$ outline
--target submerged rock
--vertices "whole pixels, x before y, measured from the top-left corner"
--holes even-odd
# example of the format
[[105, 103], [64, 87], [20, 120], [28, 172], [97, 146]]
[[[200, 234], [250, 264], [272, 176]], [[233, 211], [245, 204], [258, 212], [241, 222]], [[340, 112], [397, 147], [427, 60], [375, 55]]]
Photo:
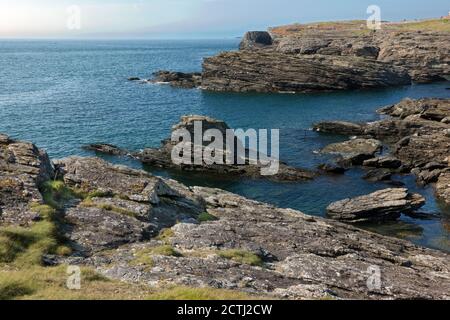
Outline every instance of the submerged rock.
[[408, 190], [404, 188], [391, 188], [382, 190], [366, 195], [350, 199], [346, 199], [330, 204], [327, 208], [327, 212], [330, 217], [334, 219], [353, 223], [369, 221], [379, 221], [394, 220], [400, 217], [402, 212], [410, 212], [418, 209], [425, 204], [425, 200], [421, 195], [408, 193]]

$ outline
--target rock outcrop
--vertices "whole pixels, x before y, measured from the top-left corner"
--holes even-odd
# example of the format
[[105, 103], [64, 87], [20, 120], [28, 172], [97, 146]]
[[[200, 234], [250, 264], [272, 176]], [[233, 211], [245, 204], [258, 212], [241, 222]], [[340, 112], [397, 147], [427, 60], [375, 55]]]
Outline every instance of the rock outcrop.
[[[393, 86], [410, 84], [414, 82], [423, 83], [445, 80], [450, 74], [450, 32], [422, 31], [414, 28], [408, 29], [406, 22], [401, 30], [396, 24], [383, 23], [383, 31], [370, 32], [364, 23], [343, 22], [314, 25], [297, 25], [284, 28], [275, 28], [267, 32], [247, 32], [240, 45], [240, 51], [222, 53], [204, 60], [201, 79], [196, 82], [196, 86], [206, 90], [218, 91], [257, 92], [300, 92], [342, 90]], [[188, 86], [182, 81], [172, 81], [174, 86], [191, 87], [192, 81]]]
[[378, 152], [382, 150], [382, 143], [375, 139], [362, 139], [352, 139], [341, 143], [337, 143], [331, 144], [327, 146], [320, 151], [323, 153], [328, 153], [337, 154], [341, 156], [339, 163], [347, 167], [353, 165], [360, 165], [366, 160], [371, 158]]
[[320, 55], [303, 55], [297, 56], [262, 50], [252, 51], [226, 52], [204, 60], [201, 87], [206, 90], [219, 91], [230, 91], [245, 92], [249, 91], [262, 92], [304, 92], [342, 90], [365, 88], [384, 87], [410, 84], [410, 76], [403, 69], [395, 68], [388, 64], [371, 60], [355, 57]]
[[[410, 172], [416, 175], [417, 181], [421, 184], [435, 183], [439, 180], [440, 175], [444, 175], [443, 182], [450, 169], [449, 165], [450, 145], [450, 125], [446, 120], [450, 115], [450, 99], [440, 99], [429, 98], [417, 100], [406, 99], [397, 104], [380, 109], [379, 113], [390, 116], [389, 118], [365, 124], [355, 124], [339, 121], [328, 121], [314, 125], [315, 130], [321, 132], [360, 136], [365, 138], [369, 137], [381, 140], [390, 147], [391, 156], [368, 159], [363, 162], [365, 166], [391, 169], [395, 172], [405, 173]], [[437, 194], [445, 203], [450, 204], [450, 199], [447, 192], [443, 190], [445, 183], [441, 183], [437, 189]]]
[[34, 220], [39, 218], [36, 213], [32, 209], [32, 204], [39, 204], [43, 203], [43, 199], [39, 189], [45, 181], [49, 180], [54, 176], [53, 167], [46, 152], [40, 150], [32, 143], [14, 140], [5, 135], [0, 134], [0, 224], [28, 225]]
[[330, 204], [327, 208], [328, 216], [334, 219], [342, 221], [354, 223], [359, 222], [376, 221], [397, 220], [401, 215], [401, 213], [407, 213], [418, 209], [425, 204], [425, 200], [421, 195], [408, 193], [408, 190], [404, 188], [391, 188], [382, 190], [366, 195], [350, 199], [346, 199]]
[[147, 81], [154, 83], [166, 83], [171, 85], [175, 87], [188, 88], [194, 88], [200, 86], [202, 77], [200, 73], [187, 73], [179, 72], [163, 71], [159, 71], [154, 74], [152, 79]]
[[63, 179], [65, 185], [81, 194], [86, 195], [83, 201], [69, 203], [66, 209], [65, 219], [68, 223], [67, 232], [68, 238], [75, 243], [79, 251], [84, 254], [114, 248], [126, 243], [141, 241], [157, 235], [161, 229], [173, 226], [176, 222], [195, 218], [205, 210], [203, 202], [195, 197], [186, 187], [173, 187], [178, 185], [170, 181], [166, 182], [143, 171], [133, 170], [123, 166], [112, 165], [97, 158], [88, 158], [72, 157], [61, 160], [55, 161], [59, 177]]
[[[249, 159], [249, 150], [244, 148], [240, 139], [236, 136], [231, 136], [231, 140], [235, 144], [232, 149], [226, 139], [227, 130], [231, 129], [223, 121], [203, 116], [190, 115], [181, 117], [180, 123], [173, 126], [172, 131], [185, 130], [190, 134], [191, 140], [184, 145], [186, 150], [191, 150], [192, 154], [186, 162], [180, 163], [173, 161], [172, 156], [175, 146], [180, 143], [169, 138], [163, 141], [161, 147], [156, 149], [148, 148], [138, 152], [129, 152], [107, 144], [94, 144], [85, 147], [88, 149], [113, 155], [122, 154], [128, 154], [148, 165], [153, 167], [175, 169], [190, 172], [202, 172], [236, 178], [244, 176], [250, 178], [266, 178], [281, 181], [296, 181], [314, 179], [315, 173], [303, 169], [290, 167], [284, 163], [277, 160], [278, 172], [274, 174], [264, 175], [264, 169], [269, 167], [271, 164], [262, 163], [259, 159], [257, 164]], [[217, 129], [223, 136], [222, 149], [218, 148], [215, 152], [219, 153], [223, 155], [222, 163], [207, 163], [203, 155], [206, 149], [211, 142], [201, 141], [201, 145], [194, 144], [194, 122], [201, 123], [201, 136], [209, 129]], [[233, 148], [235, 152], [232, 163], [228, 163], [226, 158]], [[198, 152], [201, 156], [201, 163], [196, 163], [194, 157], [194, 152]], [[237, 156], [238, 145], [243, 147], [245, 155]], [[239, 156], [241, 160], [240, 164], [237, 160]]]
[[[145, 172], [111, 164], [97, 158], [72, 157], [55, 161], [56, 175], [78, 197], [65, 199], [58, 211], [61, 231], [70, 242], [73, 252], [69, 257], [46, 256], [44, 260], [55, 264], [62, 263], [93, 267], [107, 277], [154, 288], [162, 287], [168, 283], [196, 287], [225, 288], [253, 294], [285, 299], [349, 299], [449, 299], [450, 283], [450, 258], [448, 254], [415, 246], [408, 242], [371, 233], [334, 221], [308, 216], [298, 211], [278, 208], [217, 189], [194, 187], [189, 188], [175, 181], [156, 177]], [[13, 141], [1, 135], [2, 155], [10, 155], [1, 159], [0, 176], [33, 181], [31, 193], [36, 192], [36, 199], [42, 201], [36, 182], [53, 178], [53, 168], [45, 153], [29, 143]], [[25, 204], [32, 200], [17, 201], [10, 189], [1, 187], [0, 192], [2, 211], [10, 218], [13, 207], [16, 216], [26, 217]], [[410, 207], [416, 207], [421, 200], [412, 197]], [[8, 224], [9, 220], [2, 219], [1, 226]], [[373, 281], [374, 272], [380, 276]]]
[[272, 45], [273, 41], [271, 35], [266, 31], [250, 31], [246, 33], [245, 34], [239, 46], [241, 50], [250, 49], [260, 48]]
[[[450, 285], [448, 255], [431, 250], [416, 247], [406, 242], [359, 230], [348, 225], [320, 218], [312, 218], [294, 210], [277, 208], [216, 189], [194, 187], [192, 191], [206, 201], [208, 213], [215, 216], [218, 220], [199, 224], [183, 222], [171, 228], [171, 236], [163, 241], [155, 241], [124, 246], [112, 254], [98, 254], [85, 261], [93, 264], [107, 276], [123, 280], [156, 284], [168, 281], [175, 284], [233, 289], [251, 293], [263, 294], [279, 298], [302, 299], [340, 298], [378, 299], [447, 298]], [[171, 246], [176, 250], [177, 255], [150, 254], [162, 245]], [[381, 273], [380, 286], [370, 285], [370, 278], [377, 269]], [[140, 258], [143, 254], [151, 258], [151, 265]], [[254, 259], [243, 259], [238, 257], [246, 256]]]

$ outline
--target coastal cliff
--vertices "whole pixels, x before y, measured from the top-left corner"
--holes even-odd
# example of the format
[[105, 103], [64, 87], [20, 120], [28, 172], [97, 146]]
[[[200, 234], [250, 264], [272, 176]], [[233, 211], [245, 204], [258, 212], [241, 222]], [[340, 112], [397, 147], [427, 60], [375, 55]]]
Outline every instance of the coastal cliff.
[[384, 23], [381, 30], [374, 31], [368, 30], [364, 21], [296, 25], [272, 28], [268, 31], [253, 31], [246, 34], [241, 42], [239, 51], [221, 53], [213, 57], [205, 58], [202, 68], [202, 73], [193, 75], [181, 73], [159, 72], [152, 81], [169, 83], [175, 86], [185, 87], [198, 87], [205, 90], [217, 91], [256, 92], [300, 92], [325, 91], [385, 87], [415, 83], [426, 83], [445, 80], [450, 74], [450, 33], [448, 19], [419, 22]]

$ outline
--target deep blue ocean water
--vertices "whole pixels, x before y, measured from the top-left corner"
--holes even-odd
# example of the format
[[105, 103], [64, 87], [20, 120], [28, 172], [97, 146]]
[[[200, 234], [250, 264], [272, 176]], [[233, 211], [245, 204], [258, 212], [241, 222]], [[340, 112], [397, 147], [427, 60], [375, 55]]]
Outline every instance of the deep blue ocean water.
[[[164, 85], [145, 84], [126, 81], [131, 75], [147, 79], [156, 70], [200, 71], [203, 57], [238, 48], [238, 39], [228, 40], [162, 41], [0, 41], [0, 131], [13, 137], [32, 141], [44, 149], [54, 158], [76, 155], [94, 156], [80, 148], [84, 143], [107, 142], [132, 150], [158, 146], [160, 141], [170, 135], [170, 128], [184, 114], [202, 114], [225, 120], [233, 128], [255, 128], [280, 129], [280, 157], [290, 165], [313, 168], [327, 159], [313, 152], [332, 142], [343, 141], [345, 137], [317, 134], [309, 130], [314, 122], [325, 120], [373, 121], [380, 117], [374, 112], [379, 107], [398, 102], [405, 97], [450, 97], [449, 82], [427, 85], [418, 85], [378, 90], [312, 94], [257, 94], [211, 93], [194, 90], [177, 89]], [[279, 183], [263, 180], [230, 180], [145, 168], [159, 175], [170, 176], [191, 185], [202, 185], [223, 188], [254, 199], [300, 210], [308, 214], [325, 216], [325, 207], [333, 201], [364, 194], [390, 186], [383, 183], [370, 183], [360, 179], [364, 172], [359, 169], [350, 170], [343, 176], [322, 176], [312, 182], [290, 183]], [[434, 200], [433, 189], [416, 187], [413, 176], [397, 177], [413, 191], [423, 194], [428, 199], [424, 211], [440, 214], [440, 218], [425, 220], [402, 217], [401, 221], [382, 225], [371, 225], [366, 227], [382, 233], [408, 239], [418, 244], [450, 251], [450, 211]], [[123, 163], [140, 168], [139, 163], [126, 159], [106, 158], [111, 161]]]

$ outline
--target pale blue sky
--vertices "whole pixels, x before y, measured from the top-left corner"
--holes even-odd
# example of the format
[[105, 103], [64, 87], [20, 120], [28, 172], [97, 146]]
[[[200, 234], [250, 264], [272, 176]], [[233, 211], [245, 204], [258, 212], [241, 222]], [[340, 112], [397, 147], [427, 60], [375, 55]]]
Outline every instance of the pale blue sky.
[[[447, 14], [450, 9], [449, 0], [295, 0], [0, 0], [0, 37], [140, 37], [161, 38], [172, 37], [187, 38], [210, 37], [232, 37], [240, 35], [247, 30], [264, 30], [271, 26], [291, 23], [351, 19], [367, 19], [366, 10], [369, 5], [377, 5], [381, 8], [382, 20], [396, 20], [437, 17]], [[68, 13], [67, 8], [76, 4], [81, 10], [81, 30], [71, 30], [67, 28]]]

